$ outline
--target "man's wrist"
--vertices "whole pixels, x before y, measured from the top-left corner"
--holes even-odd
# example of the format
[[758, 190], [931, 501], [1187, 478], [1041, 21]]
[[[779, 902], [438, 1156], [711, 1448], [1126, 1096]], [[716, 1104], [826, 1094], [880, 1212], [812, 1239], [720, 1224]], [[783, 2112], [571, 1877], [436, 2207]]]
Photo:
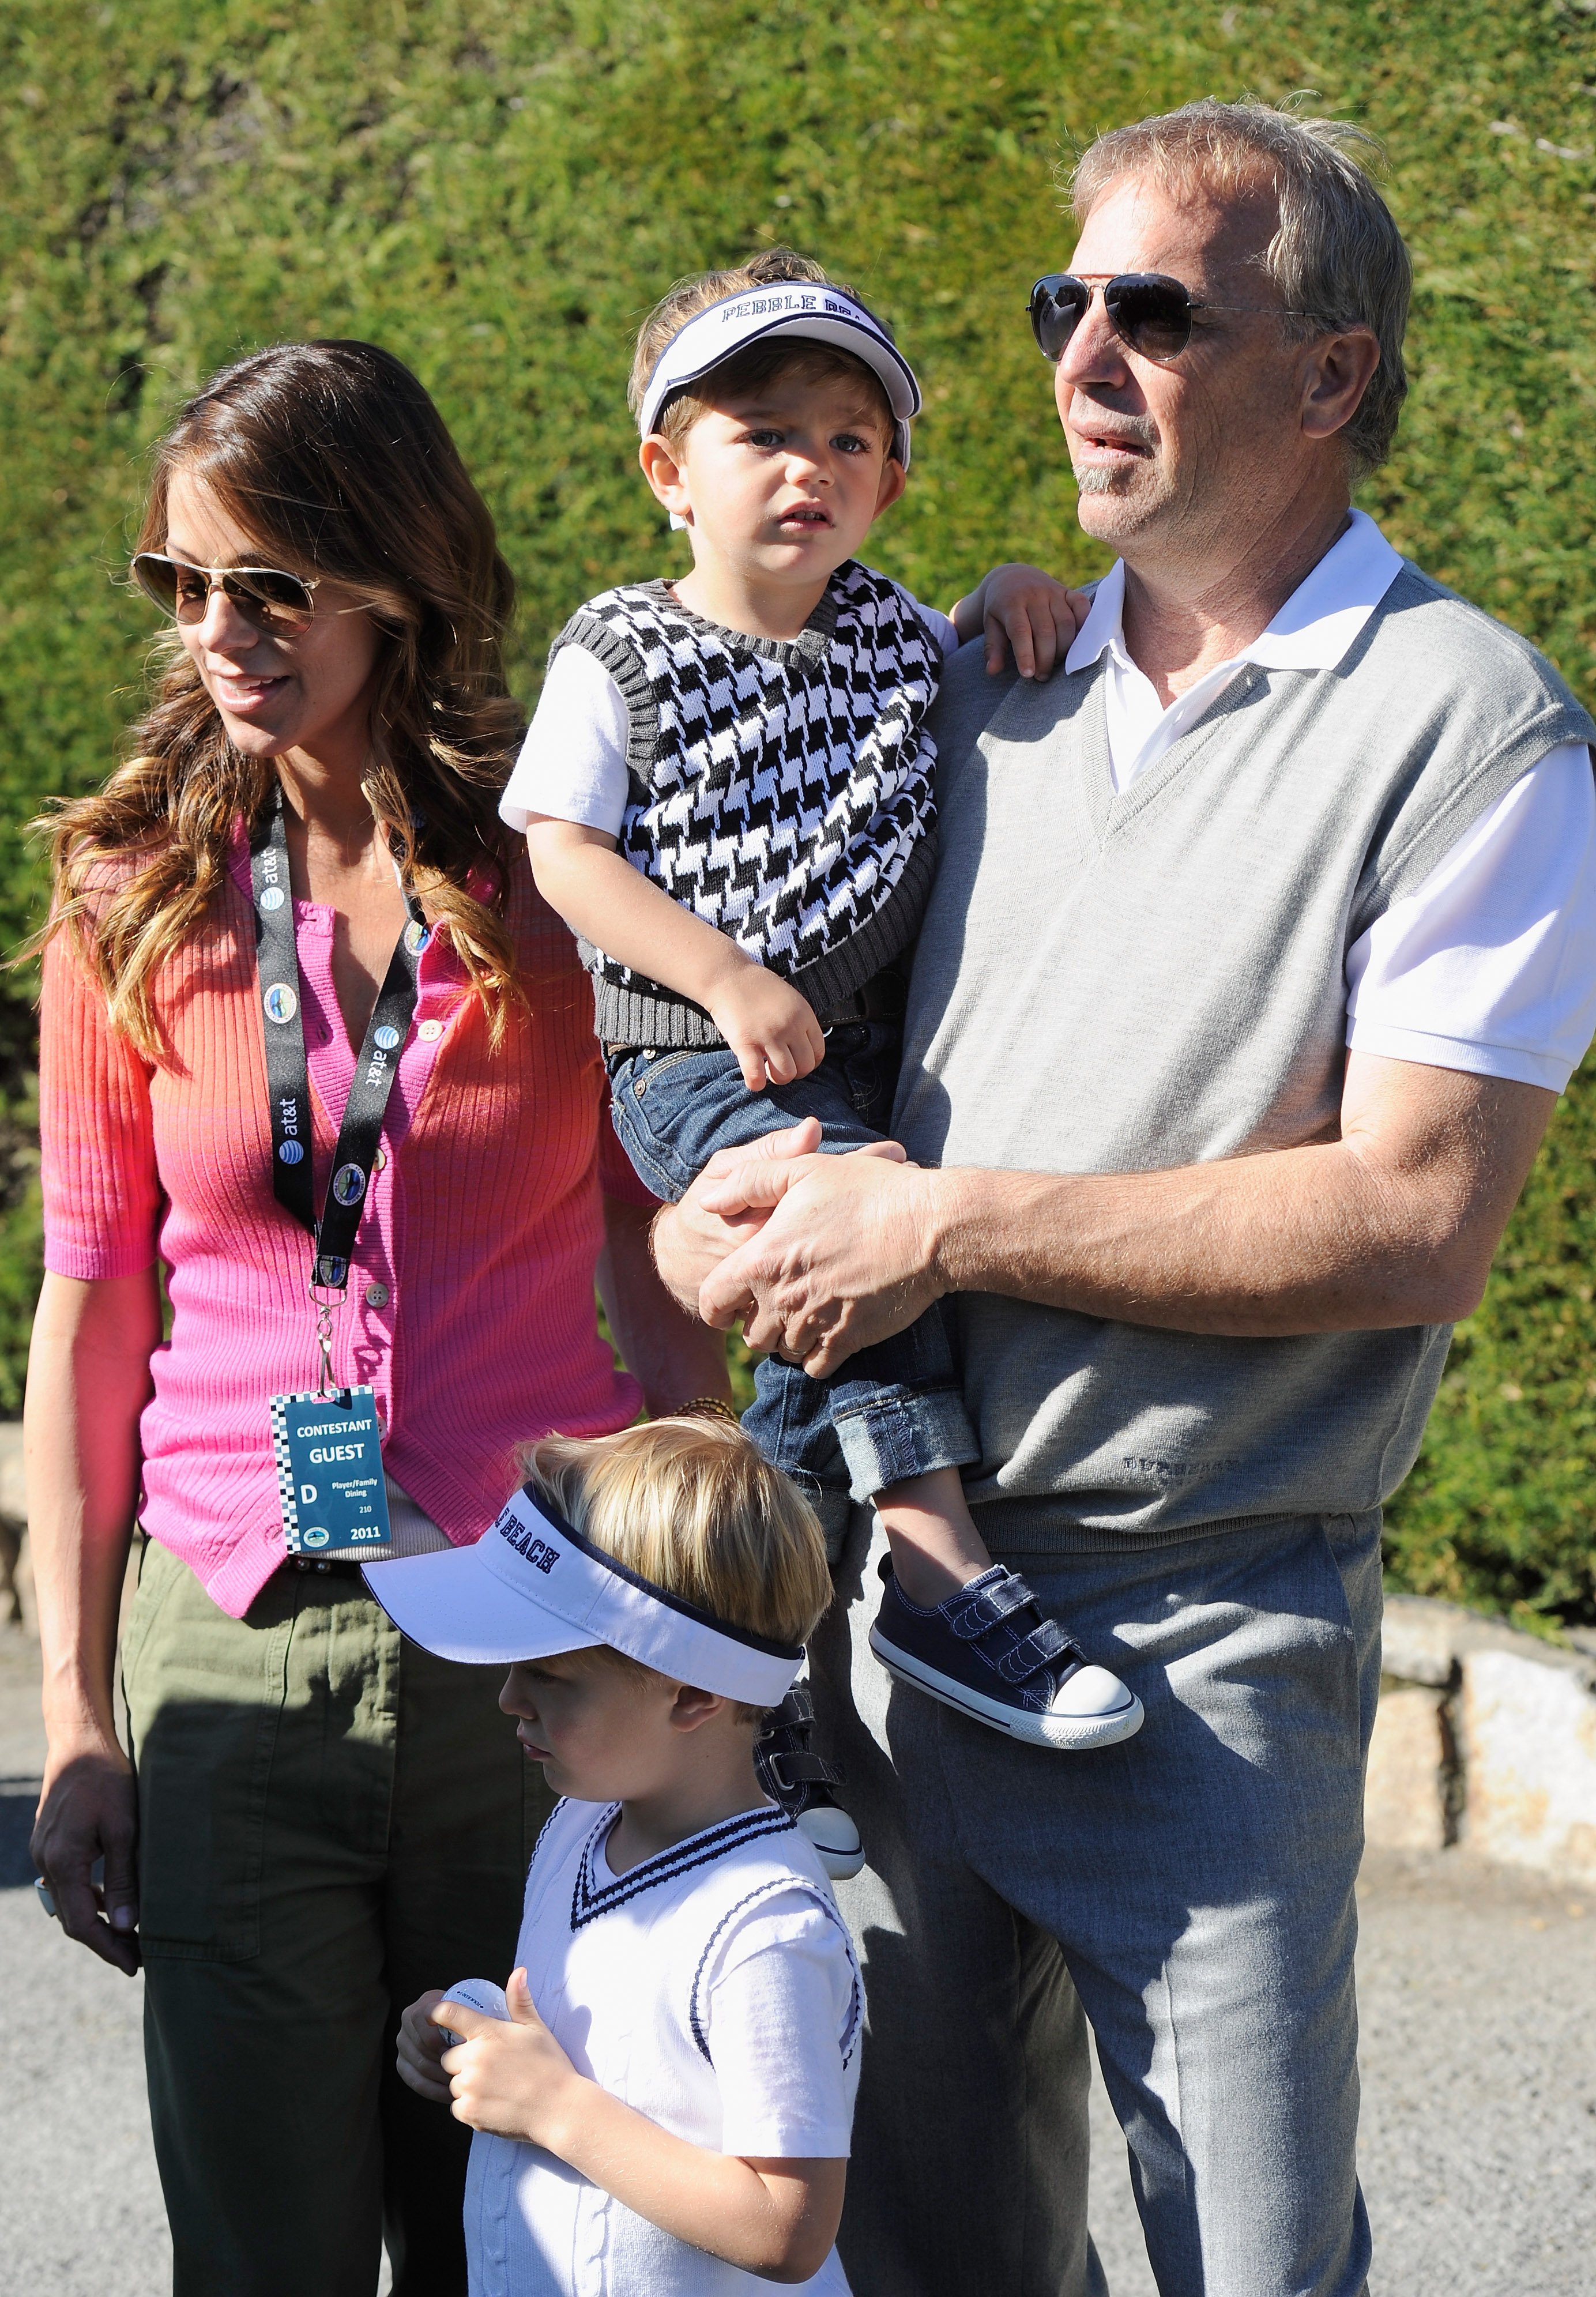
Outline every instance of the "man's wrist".
[[961, 1168], [931, 1169], [924, 1172], [924, 1210], [921, 1231], [924, 1255], [924, 1271], [939, 1297], [952, 1291], [975, 1288], [959, 1281], [958, 1272], [967, 1255], [963, 1248], [963, 1231], [967, 1214], [967, 1173]]
[[698, 1275], [690, 1253], [681, 1246], [679, 1207], [675, 1204], [665, 1204], [653, 1218], [649, 1231], [649, 1247], [655, 1271], [664, 1288], [687, 1315], [697, 1316]]
[[[1015, 1236], [1031, 1224], [1021, 1201], [1039, 1176], [1016, 1174], [982, 1167], [954, 1167], [928, 1170], [925, 1231], [926, 1268], [939, 1297], [950, 1293], [1008, 1290], [1023, 1253], [1012, 1247]], [[1008, 1216], [1012, 1207], [1023, 1213], [1020, 1225]]]

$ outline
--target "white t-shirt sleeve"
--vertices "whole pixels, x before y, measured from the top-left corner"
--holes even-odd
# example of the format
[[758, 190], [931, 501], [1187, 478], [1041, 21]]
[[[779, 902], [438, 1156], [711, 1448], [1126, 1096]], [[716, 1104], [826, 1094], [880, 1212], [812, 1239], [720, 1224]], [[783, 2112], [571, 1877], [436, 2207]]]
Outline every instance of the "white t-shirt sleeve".
[[628, 752], [629, 718], [626, 704], [613, 676], [595, 656], [574, 643], [563, 646], [549, 667], [539, 704], [499, 806], [501, 819], [523, 834], [531, 815], [546, 815], [619, 836], [629, 800]]
[[721, 2152], [745, 2157], [838, 2159], [849, 2155], [854, 2099], [859, 2081], [861, 2001], [841, 1917], [795, 1889], [762, 1901], [730, 1935], [707, 1991], [705, 2036], [722, 2104]]
[[1584, 745], [1563, 745], [1549, 753], [1482, 816], [1411, 895], [1394, 903], [1352, 948], [1346, 960], [1348, 1048], [1354, 1050], [1533, 1084], [1560, 1094], [1596, 1033], [1596, 792], [1590, 752]]

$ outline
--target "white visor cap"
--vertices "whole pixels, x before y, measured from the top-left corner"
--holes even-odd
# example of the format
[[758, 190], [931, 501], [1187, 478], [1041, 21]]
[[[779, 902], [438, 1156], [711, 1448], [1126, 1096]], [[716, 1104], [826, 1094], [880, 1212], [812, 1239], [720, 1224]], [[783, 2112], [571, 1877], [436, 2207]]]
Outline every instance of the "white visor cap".
[[668, 343], [647, 382], [638, 414], [639, 432], [645, 438], [653, 432], [666, 398], [755, 342], [778, 336], [813, 341], [847, 353], [869, 368], [883, 383], [894, 420], [893, 454], [906, 469], [911, 454], [909, 421], [921, 410], [921, 391], [913, 372], [882, 326], [862, 305], [835, 288], [817, 282], [777, 282], [740, 292], [694, 315]]
[[403, 1633], [436, 1656], [460, 1662], [509, 1664], [605, 1643], [679, 1682], [755, 1706], [776, 1707], [789, 1690], [802, 1662], [802, 1650], [770, 1642], [717, 1618], [648, 1582], [586, 1541], [523, 1490], [514, 1496], [475, 1545], [366, 1565], [363, 1569], [369, 1590]]

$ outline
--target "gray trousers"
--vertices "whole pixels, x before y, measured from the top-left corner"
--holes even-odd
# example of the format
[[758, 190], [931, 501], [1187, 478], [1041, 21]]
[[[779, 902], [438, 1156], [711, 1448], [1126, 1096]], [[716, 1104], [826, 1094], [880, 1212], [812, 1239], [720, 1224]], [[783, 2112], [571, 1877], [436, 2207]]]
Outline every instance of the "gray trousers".
[[810, 1647], [822, 1747], [845, 1765], [844, 1802], [860, 1823], [870, 1865], [838, 1893], [864, 1962], [869, 2018], [841, 2247], [852, 2287], [874, 2297], [1100, 2297], [1107, 2283], [1086, 2227], [1088, 2020], [1095, 2034], [1161, 2297], [1361, 2297], [1370, 2239], [1354, 2163], [1358, 2097], [1353, 1956], [1363, 1773], [1378, 1682], [1379, 1516], [1299, 1519], [1155, 1546], [1008, 1556], [1085, 1646], [1139, 1693], [1148, 1718], [1136, 1739], [1095, 1754], [1061, 1754], [1017, 1744], [890, 1680], [868, 1650], [884, 1541], [868, 1511], [857, 1511], [839, 1574], [839, 1598]]

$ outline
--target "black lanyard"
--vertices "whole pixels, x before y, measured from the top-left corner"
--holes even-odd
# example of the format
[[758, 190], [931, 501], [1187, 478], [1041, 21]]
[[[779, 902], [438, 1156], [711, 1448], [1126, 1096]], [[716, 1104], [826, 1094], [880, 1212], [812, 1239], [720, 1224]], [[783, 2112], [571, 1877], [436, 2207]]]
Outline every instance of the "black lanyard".
[[310, 1286], [341, 1293], [346, 1288], [354, 1242], [379, 1146], [386, 1105], [417, 1002], [419, 959], [430, 935], [424, 914], [412, 893], [405, 896], [410, 919], [401, 932], [366, 1028], [338, 1134], [327, 1199], [318, 1223], [314, 1207], [309, 1085], [283, 801], [280, 790], [266, 821], [251, 839], [251, 873], [273, 1141], [273, 1179], [276, 1198], [310, 1234], [316, 1245]]

